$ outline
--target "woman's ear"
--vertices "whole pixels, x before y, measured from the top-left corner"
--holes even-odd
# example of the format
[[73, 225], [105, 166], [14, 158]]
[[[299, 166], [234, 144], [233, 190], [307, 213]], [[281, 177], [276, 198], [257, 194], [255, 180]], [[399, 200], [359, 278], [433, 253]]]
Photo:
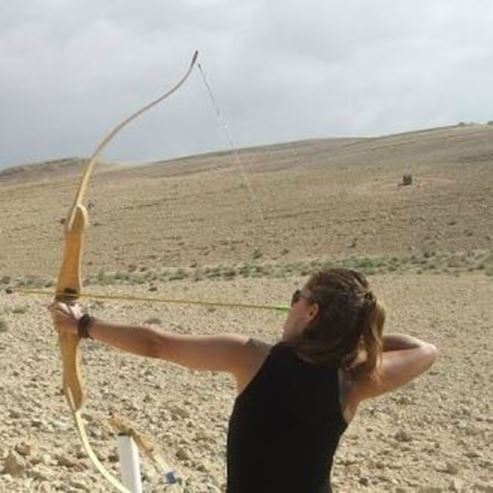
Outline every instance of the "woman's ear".
[[308, 311], [309, 322], [311, 322], [316, 319], [317, 315], [318, 316], [320, 308], [318, 303], [317, 302], [313, 302], [310, 306], [309, 310]]

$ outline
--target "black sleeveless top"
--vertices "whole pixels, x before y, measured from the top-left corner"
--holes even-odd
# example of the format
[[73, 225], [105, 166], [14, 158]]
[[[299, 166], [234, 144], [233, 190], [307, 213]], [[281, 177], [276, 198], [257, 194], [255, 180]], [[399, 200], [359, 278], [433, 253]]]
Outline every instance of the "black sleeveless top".
[[307, 363], [298, 357], [286, 343], [281, 342], [272, 347], [268, 357], [250, 383], [236, 399], [229, 423], [227, 446], [227, 493], [330, 493], [330, 472], [334, 455], [341, 436], [347, 426], [341, 412], [339, 398], [338, 369]]

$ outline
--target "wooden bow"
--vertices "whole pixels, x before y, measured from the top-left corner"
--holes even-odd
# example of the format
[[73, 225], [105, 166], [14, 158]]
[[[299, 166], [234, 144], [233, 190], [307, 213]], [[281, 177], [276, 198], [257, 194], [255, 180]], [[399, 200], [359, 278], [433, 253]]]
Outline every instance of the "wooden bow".
[[[104, 148], [120, 130], [133, 120], [168, 97], [181, 87], [191, 73], [199, 53], [195, 51], [190, 66], [186, 72], [176, 85], [167, 92], [131, 115], [110, 131], [101, 141], [91, 156], [83, 174], [72, 206], [65, 222], [65, 247], [63, 261], [59, 272], [56, 289], [57, 295], [55, 300], [70, 303], [78, 299], [82, 292], [81, 262], [84, 232], [88, 225], [88, 213], [83, 204], [84, 197], [90, 176], [97, 159]], [[76, 425], [84, 450], [97, 469], [112, 485], [117, 491], [129, 492], [113, 475], [108, 472], [99, 460], [90, 446], [81, 415], [81, 411], [85, 398], [84, 386], [81, 371], [81, 355], [79, 349], [79, 336], [65, 333], [59, 333], [59, 343], [63, 367], [63, 389]]]

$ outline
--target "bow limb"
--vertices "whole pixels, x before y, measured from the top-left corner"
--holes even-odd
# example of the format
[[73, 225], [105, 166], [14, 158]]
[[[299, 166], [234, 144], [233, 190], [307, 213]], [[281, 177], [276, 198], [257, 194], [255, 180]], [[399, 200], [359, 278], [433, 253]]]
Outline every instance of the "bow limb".
[[[92, 170], [100, 153], [118, 132], [133, 120], [174, 93], [186, 80], [189, 76], [197, 59], [199, 53], [195, 52], [191, 63], [187, 71], [174, 87], [161, 96], [131, 115], [110, 131], [101, 141], [91, 156], [86, 167], [81, 180], [72, 206], [65, 222], [65, 247], [62, 265], [58, 276], [56, 293], [56, 301], [73, 302], [77, 300], [82, 290], [81, 262], [83, 247], [83, 240], [84, 232], [88, 225], [88, 213], [82, 203]], [[63, 389], [70, 409], [74, 418], [79, 436], [86, 452], [97, 469], [112, 485], [117, 490], [123, 492], [129, 492], [115, 477], [106, 470], [93, 451], [88, 441], [81, 415], [81, 410], [85, 399], [81, 365], [81, 360], [78, 335], [60, 334], [59, 339], [63, 369]]]
[[96, 148], [90, 157], [84, 174], [79, 186], [74, 202], [74, 210], [77, 205], [81, 204], [88, 184], [89, 178], [98, 157], [103, 150], [116, 134], [132, 121], [144, 113], [170, 96], [175, 92], [183, 85], [190, 75], [198, 57], [198, 51], [195, 51], [192, 60], [188, 69], [179, 81], [168, 91], [132, 114], [116, 126], [105, 135]]
[[[116, 490], [127, 493], [128, 491], [113, 475], [108, 472], [99, 460], [90, 446], [81, 415], [81, 411], [84, 400], [83, 380], [81, 372], [81, 357], [79, 349], [79, 338], [76, 334], [60, 333], [59, 342], [63, 367], [63, 389], [72, 414], [84, 449], [97, 469], [110, 483]], [[72, 220], [65, 230], [65, 248], [64, 257], [57, 284], [57, 293], [63, 293], [56, 296], [57, 301], [72, 302], [76, 299], [82, 288], [81, 271], [81, 259], [83, 244], [83, 235], [88, 223], [88, 214], [84, 206], [78, 205], [68, 213]]]

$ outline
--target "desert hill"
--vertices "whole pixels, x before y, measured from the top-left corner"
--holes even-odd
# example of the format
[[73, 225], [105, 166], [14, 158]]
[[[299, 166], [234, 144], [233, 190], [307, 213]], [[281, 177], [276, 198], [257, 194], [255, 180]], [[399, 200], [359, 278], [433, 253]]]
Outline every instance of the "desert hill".
[[[73, 158], [67, 158], [37, 162], [14, 166], [0, 170], [0, 184], [16, 184], [37, 183], [52, 180], [57, 180], [71, 178], [80, 175], [86, 162], [86, 159], [71, 157]], [[100, 163], [100, 167], [104, 170], [111, 168], [111, 165], [106, 163]]]
[[[493, 125], [471, 125], [441, 128], [368, 139], [321, 139], [239, 150], [236, 155], [232, 152], [215, 153], [132, 167], [97, 167], [87, 197], [94, 205], [86, 259], [90, 273], [144, 268], [231, 264], [242, 262], [287, 262], [302, 259], [335, 258], [372, 255], [401, 256], [440, 251], [451, 252], [485, 251], [492, 248]], [[79, 160], [26, 167], [0, 175], [0, 272], [7, 276], [30, 275], [52, 277], [59, 257], [62, 231], [60, 224], [73, 199], [81, 165]], [[414, 177], [412, 187], [398, 186], [406, 172]]]

